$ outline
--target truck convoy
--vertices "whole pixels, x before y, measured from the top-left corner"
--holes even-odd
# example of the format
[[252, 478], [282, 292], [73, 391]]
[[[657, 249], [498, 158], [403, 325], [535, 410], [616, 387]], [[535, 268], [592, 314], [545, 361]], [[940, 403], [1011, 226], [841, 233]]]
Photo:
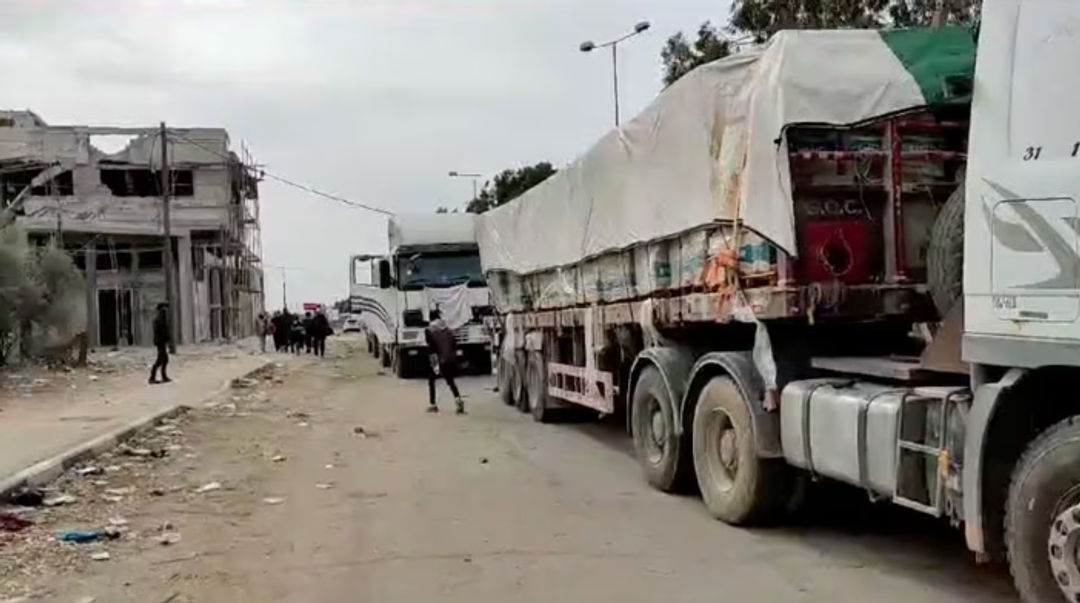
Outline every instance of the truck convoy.
[[389, 219], [388, 235], [389, 256], [353, 256], [350, 262], [350, 302], [352, 312], [359, 317], [369, 345], [369, 350], [399, 377], [408, 377], [424, 368], [427, 362], [424, 333], [431, 311], [437, 308], [456, 334], [459, 355], [468, 369], [480, 373], [491, 373], [491, 339], [482, 321], [493, 312], [488, 289], [481, 270], [473, 216], [464, 214], [437, 214], [428, 216], [395, 216]]
[[659, 490], [674, 491], [694, 480], [711, 515], [736, 526], [778, 519], [797, 499], [807, 479], [828, 478], [862, 488], [872, 500], [890, 502], [961, 525], [968, 545], [980, 561], [1007, 558], [1019, 593], [1029, 603], [1080, 601], [1080, 218], [1080, 123], [1073, 105], [1080, 88], [1080, 3], [1069, 0], [984, 0], [979, 34], [967, 28], [780, 32], [764, 45], [701, 67], [671, 85], [636, 119], [604, 137], [580, 159], [516, 200], [479, 216], [477, 232], [483, 266], [502, 325], [498, 373], [503, 400], [546, 422], [560, 409], [577, 406], [624, 418], [645, 478]]

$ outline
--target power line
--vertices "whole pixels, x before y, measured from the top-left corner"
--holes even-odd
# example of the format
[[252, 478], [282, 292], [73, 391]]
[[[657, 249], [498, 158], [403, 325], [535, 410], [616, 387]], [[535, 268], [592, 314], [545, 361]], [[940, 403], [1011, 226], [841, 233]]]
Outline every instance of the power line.
[[[250, 171], [259, 175], [306, 192], [358, 208], [393, 217], [394, 212], [364, 203], [350, 200], [283, 177], [269, 172], [262, 168], [256, 169], [241, 163], [245, 170]], [[202, 149], [228, 161], [234, 161], [235, 159], [216, 150], [203, 145], [196, 141], [171, 131], [170, 135], [192, 145]]]

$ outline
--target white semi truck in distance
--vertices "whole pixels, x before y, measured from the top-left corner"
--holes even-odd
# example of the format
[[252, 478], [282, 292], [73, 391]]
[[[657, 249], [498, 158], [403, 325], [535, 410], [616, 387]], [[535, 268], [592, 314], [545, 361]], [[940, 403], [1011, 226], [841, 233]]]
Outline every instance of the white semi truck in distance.
[[894, 503], [959, 526], [978, 561], [1006, 560], [1025, 603], [1080, 601], [1080, 148], [1080, 3], [1073, 0], [984, 0], [976, 53], [976, 30], [957, 27], [917, 30], [780, 32], [767, 44], [699, 68], [673, 84], [642, 115], [601, 140], [579, 160], [514, 201], [479, 216], [478, 233], [484, 267], [503, 326], [498, 371], [503, 400], [545, 422], [564, 407], [584, 407], [624, 419], [649, 484], [668, 492], [694, 480], [710, 513], [735, 526], [778, 519], [797, 499], [806, 479], [827, 478], [862, 488], [872, 500]]
[[398, 376], [404, 378], [426, 371], [427, 360], [424, 332], [432, 310], [438, 309], [456, 334], [459, 358], [467, 370], [481, 374], [491, 373], [491, 339], [483, 320], [493, 313], [489, 291], [482, 273], [472, 214], [435, 214], [431, 215], [394, 216], [389, 219], [388, 238], [389, 254], [384, 256], [353, 256], [350, 261], [350, 302], [352, 314], [359, 316], [371, 352]]

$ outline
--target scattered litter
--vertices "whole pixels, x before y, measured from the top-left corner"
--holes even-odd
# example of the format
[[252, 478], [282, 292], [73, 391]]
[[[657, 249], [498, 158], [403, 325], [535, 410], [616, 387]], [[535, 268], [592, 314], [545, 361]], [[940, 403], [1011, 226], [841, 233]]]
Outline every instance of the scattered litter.
[[299, 427], [308, 427], [310, 423], [301, 421], [296, 424]]
[[282, 504], [285, 500], [284, 498], [274, 497], [268, 497], [263, 499], [263, 503], [270, 505], [277, 505]]
[[111, 503], [119, 503], [124, 500], [122, 496], [108, 495], [104, 495], [101, 497], [103, 501]]
[[368, 434], [366, 432], [364, 426], [355, 426], [353, 429], [353, 433], [362, 437], [366, 438]]
[[43, 500], [42, 504], [47, 507], [52, 507], [65, 505], [74, 503], [78, 500], [75, 496], [68, 494], [58, 494], [58, 495], [46, 498]]
[[98, 551], [100, 552], [95, 552], [90, 555], [90, 558], [95, 561], [105, 561], [110, 559], [110, 554], [106, 551]]
[[88, 380], [92, 382], [95, 382], [99, 380], [99, 379], [98, 375], [93, 375], [93, 374], [88, 376]]
[[328, 490], [332, 489], [335, 485], [328, 483], [318, 483], [314, 486], [319, 489], [324, 490]]
[[10, 498], [10, 502], [19, 506], [34, 507], [42, 505], [44, 501], [44, 493], [37, 488], [23, 487], [16, 491], [14, 495]]
[[325, 467], [325, 469], [334, 469], [335, 467], [335, 465], [331, 464], [326, 464]]
[[105, 467], [105, 471], [108, 472], [115, 472], [119, 471], [123, 468], [122, 467], [118, 465], [110, 465]]
[[104, 473], [104, 469], [100, 467], [96, 466], [88, 466], [74, 470], [75, 473], [80, 476], [100, 475]]
[[483, 464], [487, 464], [489, 461], [487, 457], [481, 457], [480, 459], [480, 463]]
[[57, 532], [56, 539], [61, 542], [88, 543], [97, 541], [105, 534], [98, 530], [66, 530]]
[[219, 490], [222, 488], [222, 484], [219, 482], [209, 482], [199, 487], [196, 491], [198, 493], [204, 493]]
[[33, 524], [33, 522], [13, 512], [7, 511], [0, 511], [0, 532], [19, 532]]
[[90, 596], [85, 596], [75, 600], [75, 603], [96, 603], [96, 597]]
[[180, 542], [181, 538], [181, 534], [177, 532], [168, 531], [160, 534], [155, 540], [162, 546], [169, 546]]
[[135, 488], [130, 486], [126, 487], [118, 488], [108, 488], [104, 490], [105, 494], [113, 496], [124, 496], [129, 495], [135, 492]]
[[127, 526], [129, 522], [124, 518], [119, 516], [115, 516], [108, 519], [108, 523], [112, 526], [119, 527]]
[[176, 432], [179, 428], [174, 424], [161, 424], [153, 429], [159, 433], [169, 433]]
[[120, 448], [122, 453], [129, 456], [142, 457], [149, 457], [153, 455], [153, 451], [147, 448], [135, 448], [124, 445]]
[[274, 455], [270, 460], [273, 462], [277, 463], [284, 462], [287, 458], [283, 455]]

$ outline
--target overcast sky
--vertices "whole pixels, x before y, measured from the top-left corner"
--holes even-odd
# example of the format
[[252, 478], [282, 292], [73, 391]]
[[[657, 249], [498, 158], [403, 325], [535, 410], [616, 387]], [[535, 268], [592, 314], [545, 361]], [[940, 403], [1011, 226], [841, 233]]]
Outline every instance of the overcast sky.
[[[660, 49], [670, 33], [694, 30], [703, 20], [726, 21], [729, 0], [172, 0], [164, 1], [0, 0], [0, 108], [31, 108], [50, 124], [144, 125], [166, 120], [170, 125], [227, 127], [235, 147], [242, 139], [269, 171], [345, 197], [400, 213], [433, 212], [439, 206], [462, 207], [471, 195], [471, 183], [446, 177], [450, 169], [491, 175], [507, 167], [547, 160], [561, 166], [583, 152], [613, 124], [610, 54], [583, 54], [577, 49], [582, 40], [614, 38], [645, 18], [653, 23], [650, 31], [620, 47], [621, 100], [626, 118], [641, 110], [661, 89]], [[340, 205], [270, 181], [262, 184], [262, 247], [267, 270], [267, 305], [280, 306], [282, 269], [287, 276], [290, 304], [345, 298], [349, 254], [386, 251], [386, 218]]]

